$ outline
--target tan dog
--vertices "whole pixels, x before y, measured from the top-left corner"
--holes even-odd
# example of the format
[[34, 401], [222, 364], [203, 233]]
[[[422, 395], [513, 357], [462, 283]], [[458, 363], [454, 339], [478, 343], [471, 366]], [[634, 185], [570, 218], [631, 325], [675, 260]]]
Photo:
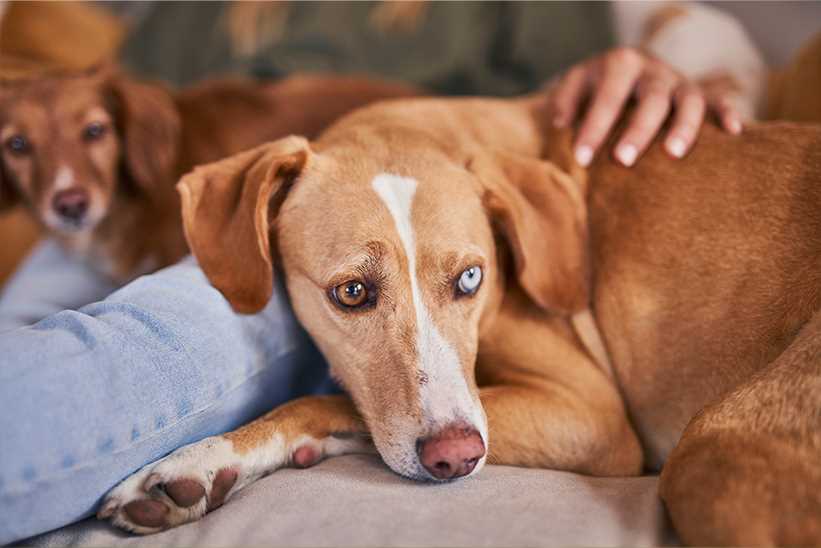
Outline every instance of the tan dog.
[[216, 80], [173, 94], [161, 86], [136, 81], [107, 69], [81, 73], [61, 74], [5, 83], [0, 86], [0, 140], [3, 148], [0, 169], [0, 211], [23, 201], [46, 228], [72, 250], [91, 259], [93, 266], [120, 282], [174, 262], [186, 252], [179, 216], [179, 202], [173, 186], [180, 174], [198, 164], [208, 162], [294, 132], [313, 135], [343, 113], [377, 99], [416, 94], [405, 86], [352, 78], [294, 77], [270, 85], [240, 80]]
[[375, 448], [395, 472], [420, 480], [446, 480], [477, 472], [486, 461], [615, 475], [636, 474], [641, 470], [642, 454], [613, 380], [591, 360], [564, 316], [585, 306], [588, 262], [583, 251], [586, 229], [583, 197], [576, 182], [550, 164], [537, 161], [541, 139], [527, 103], [486, 100], [426, 100], [383, 103], [344, 118], [313, 144], [295, 136], [198, 169], [180, 183], [186, 232], [203, 270], [239, 311], [252, 312], [263, 306], [271, 295], [273, 264], [284, 274], [296, 313], [328, 359], [333, 373], [353, 397], [302, 398], [237, 432], [186, 447], [129, 478], [111, 493], [99, 516], [112, 516], [117, 525], [139, 532], [150, 532], [195, 519], [253, 480], [284, 465], [307, 466], [329, 455]]
[[[666, 461], [661, 489], [682, 539], [696, 543], [818, 543], [821, 511], [818, 408], [821, 403], [821, 321], [817, 315], [821, 300], [821, 128], [780, 125], [753, 127], [740, 139], [706, 126], [695, 150], [683, 161], [668, 160], [658, 145], [632, 170], [603, 158], [587, 173], [571, 162], [571, 134], [545, 131], [540, 100], [423, 99], [382, 103], [345, 117], [313, 143], [294, 136], [196, 170], [180, 182], [187, 237], [206, 274], [239, 311], [257, 311], [269, 299], [274, 264], [283, 275], [297, 315], [319, 346], [351, 397], [311, 397], [293, 401], [235, 432], [190, 445], [134, 474], [111, 492], [99, 515], [128, 530], [147, 533], [196, 519], [257, 478], [285, 465], [307, 466], [332, 455], [375, 448], [393, 471], [415, 479], [442, 480], [473, 474], [486, 462], [567, 470], [600, 475], [632, 475]], [[611, 358], [596, 359], [596, 328], [584, 311], [590, 303]]]

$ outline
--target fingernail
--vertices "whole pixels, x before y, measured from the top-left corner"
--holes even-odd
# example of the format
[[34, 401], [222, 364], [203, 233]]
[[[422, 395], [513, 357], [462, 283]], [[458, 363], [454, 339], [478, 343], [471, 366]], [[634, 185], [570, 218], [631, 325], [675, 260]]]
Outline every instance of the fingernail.
[[741, 121], [736, 118], [732, 118], [728, 120], [728, 129], [734, 134], [740, 134], [742, 130], [742, 126]]
[[586, 145], [581, 145], [576, 148], [575, 152], [575, 156], [576, 160], [581, 166], [586, 167], [589, 165], [592, 160], [593, 156], [593, 152], [592, 148]]
[[616, 151], [616, 157], [620, 160], [622, 164], [628, 167], [633, 165], [637, 158], [638, 152], [635, 146], [631, 144], [623, 144], [618, 147]]
[[667, 140], [666, 147], [669, 153], [677, 158], [682, 158], [686, 151], [686, 145], [684, 141], [680, 138], [676, 137], [672, 137]]

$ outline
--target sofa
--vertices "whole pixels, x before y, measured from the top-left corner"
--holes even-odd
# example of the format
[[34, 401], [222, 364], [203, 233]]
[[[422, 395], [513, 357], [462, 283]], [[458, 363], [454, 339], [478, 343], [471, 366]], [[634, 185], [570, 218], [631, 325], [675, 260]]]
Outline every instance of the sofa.
[[201, 520], [150, 536], [133, 536], [113, 528], [109, 523], [90, 519], [32, 539], [24, 544], [37, 547], [68, 546], [133, 548], [159, 546], [186, 546], [215, 547], [232, 545], [255, 546], [527, 546], [545, 545], [630, 546], [671, 545], [677, 542], [656, 492], [658, 477], [597, 478], [562, 472], [489, 465], [474, 477], [448, 484], [423, 484], [402, 478], [389, 470], [375, 455], [353, 455], [329, 459], [309, 469], [282, 469], [238, 492], [224, 505]]

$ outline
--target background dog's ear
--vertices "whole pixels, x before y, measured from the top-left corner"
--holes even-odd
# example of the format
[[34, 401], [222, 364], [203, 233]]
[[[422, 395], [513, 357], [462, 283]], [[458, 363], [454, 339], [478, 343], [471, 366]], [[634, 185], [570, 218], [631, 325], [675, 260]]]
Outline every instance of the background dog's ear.
[[236, 311], [247, 313], [257, 312], [267, 304], [272, 294], [273, 270], [269, 234], [270, 223], [291, 184], [301, 172], [310, 154], [308, 141], [300, 137], [287, 137], [214, 163], [198, 167], [192, 172], [183, 177], [177, 187], [182, 199], [182, 212], [185, 235], [192, 252], [211, 283], [220, 290]]
[[115, 104], [115, 120], [123, 142], [123, 159], [127, 172], [134, 183], [143, 190], [150, 190], [153, 186], [173, 183], [176, 177], [181, 127], [180, 117], [170, 92], [160, 85], [140, 83], [116, 73], [108, 67], [101, 69], [108, 78], [108, 82]]
[[[20, 202], [20, 196], [18, 191], [5, 171], [2, 158], [0, 156], [0, 213], [1, 213], [19, 204]], [[0, 80], [0, 109], [6, 110], [6, 103], [7, 97], [10, 92], [7, 86], [13, 85]], [[6, 145], [0, 141], [0, 148]]]
[[484, 188], [484, 203], [493, 223], [508, 243], [514, 260], [516, 273], [520, 286], [541, 308], [564, 314], [571, 314], [587, 307], [589, 299], [589, 270], [586, 204], [581, 186], [567, 174], [549, 162], [508, 153], [498, 153], [474, 158], [468, 166], [479, 178]]
[[12, 208], [20, 203], [20, 196], [17, 190], [4, 172], [4, 168], [2, 164], [2, 160], [0, 160], [0, 213]]

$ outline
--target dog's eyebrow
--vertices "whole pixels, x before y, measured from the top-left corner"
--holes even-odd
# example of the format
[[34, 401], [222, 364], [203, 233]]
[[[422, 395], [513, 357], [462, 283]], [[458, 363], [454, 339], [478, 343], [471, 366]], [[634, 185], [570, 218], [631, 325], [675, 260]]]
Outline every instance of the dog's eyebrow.
[[480, 250], [469, 247], [463, 250], [446, 252], [442, 256], [439, 262], [440, 268], [447, 275], [457, 274], [466, 268], [473, 266], [479, 266], [484, 268], [486, 262]]
[[338, 273], [342, 273], [346, 272], [358, 274], [363, 277], [371, 276], [376, 272], [381, 271], [385, 252], [385, 246], [381, 242], [375, 241], [371, 241], [366, 243], [363, 247], [346, 257], [334, 270]]
[[18, 132], [19, 132], [18, 126], [16, 126], [13, 122], [5, 125], [0, 128], [0, 139], [5, 139]]
[[384, 243], [380, 241], [372, 240], [353, 250], [340, 260], [332, 263], [327, 271], [322, 273], [317, 277], [300, 267], [300, 273], [307, 277], [315, 285], [322, 288], [339, 284], [354, 278], [381, 278], [384, 273], [384, 259], [386, 247]]
[[84, 121], [107, 120], [111, 117], [109, 113], [106, 109], [101, 106], [95, 106], [82, 112], [80, 118]]

